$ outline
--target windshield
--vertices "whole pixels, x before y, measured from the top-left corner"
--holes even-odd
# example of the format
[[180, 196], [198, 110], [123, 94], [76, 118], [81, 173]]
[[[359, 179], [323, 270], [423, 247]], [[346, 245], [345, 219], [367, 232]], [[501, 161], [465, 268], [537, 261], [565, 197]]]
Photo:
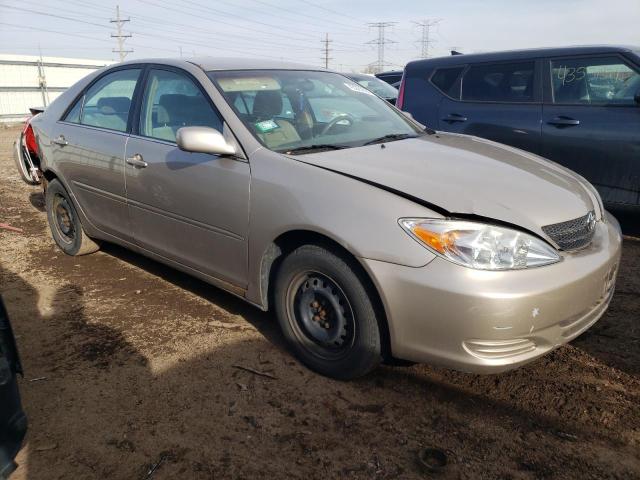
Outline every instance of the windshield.
[[385, 99], [396, 99], [398, 95], [398, 90], [391, 85], [371, 75], [349, 75], [347, 76], [359, 84], [368, 89], [377, 95]]
[[265, 147], [281, 153], [309, 153], [314, 150], [358, 147], [382, 139], [391, 141], [419, 135], [423, 132], [400, 113], [394, 110], [389, 104], [360, 85], [339, 74], [328, 72], [280, 70], [248, 71], [219, 71], [209, 72], [210, 77], [246, 126]]

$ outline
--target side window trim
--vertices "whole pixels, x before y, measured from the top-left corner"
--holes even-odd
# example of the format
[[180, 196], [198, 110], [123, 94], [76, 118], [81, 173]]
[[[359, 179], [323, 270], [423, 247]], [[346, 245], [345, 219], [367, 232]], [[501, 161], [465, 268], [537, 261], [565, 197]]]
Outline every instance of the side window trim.
[[[130, 125], [133, 115], [133, 107], [136, 101], [136, 95], [138, 91], [145, 73], [146, 68], [146, 64], [128, 64], [107, 69], [95, 78], [84, 87], [64, 111], [57, 122], [84, 127], [106, 131], [121, 134], [130, 134]], [[84, 112], [84, 107], [87, 91], [104, 77], [115, 72], [125, 70], [134, 70], [136, 69], [140, 70], [136, 85], [132, 99], [132, 106], [129, 112], [127, 127], [126, 131], [119, 131], [91, 125], [85, 125], [81, 123], [75, 123], [65, 120], [68, 115], [78, 101], [82, 101], [79, 119], [82, 123]]]
[[[460, 83], [460, 98], [456, 99], [452, 97], [447, 96], [447, 98], [463, 103], [501, 104], [506, 105], [541, 105], [543, 101], [541, 93], [542, 89], [542, 71], [543, 66], [541, 58], [524, 58], [522, 59], [517, 59], [471, 63], [466, 65], [466, 67], [460, 76], [457, 81]], [[533, 92], [533, 97], [532, 101], [523, 102], [507, 101], [466, 100], [462, 99], [462, 93], [464, 86], [464, 79], [470, 69], [475, 66], [486, 65], [512, 64], [515, 63], [527, 63], [529, 62], [534, 63], [534, 70], [533, 75], [534, 79]]]
[[220, 119], [223, 127], [229, 128], [226, 121], [219, 111], [215, 104], [201, 84], [191, 73], [181, 68], [168, 65], [158, 64], [147, 64], [145, 70], [141, 76], [142, 82], [139, 82], [140, 87], [139, 96], [136, 100], [134, 114], [132, 119], [133, 123], [129, 134], [146, 139], [172, 145], [176, 145], [176, 141], [171, 141], [145, 136], [140, 133], [140, 123], [142, 112], [142, 104], [147, 90], [149, 77], [152, 70], [162, 70], [183, 75], [191, 81], [202, 94], [211, 107], [213, 111]]
[[543, 104], [548, 105], [574, 107], [598, 107], [637, 108], [637, 105], [615, 104], [606, 104], [602, 103], [594, 104], [566, 103], [554, 103], [553, 80], [553, 73], [552, 62], [559, 60], [584, 60], [608, 57], [617, 57], [620, 61], [623, 64], [640, 75], [640, 65], [635, 64], [619, 52], [602, 52], [600, 53], [595, 53], [576, 55], [571, 55], [548, 57], [544, 58], [544, 93]]

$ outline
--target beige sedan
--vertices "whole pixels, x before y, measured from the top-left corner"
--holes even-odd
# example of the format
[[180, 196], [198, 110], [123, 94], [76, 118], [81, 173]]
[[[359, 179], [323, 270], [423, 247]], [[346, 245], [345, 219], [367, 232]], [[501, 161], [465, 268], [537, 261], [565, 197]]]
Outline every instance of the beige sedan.
[[347, 380], [367, 373], [383, 361], [403, 360], [432, 363], [479, 373], [497, 372], [527, 363], [580, 334], [601, 317], [613, 294], [622, 239], [617, 222], [604, 210], [597, 192], [582, 177], [532, 154], [474, 137], [432, 131], [417, 123], [362, 86], [337, 73], [294, 65], [253, 60], [208, 59], [134, 61], [107, 67], [78, 82], [29, 123], [24, 143], [37, 146], [30, 156], [45, 187], [48, 216], [54, 240], [69, 256], [90, 253], [102, 242], [117, 243], [200, 278], [261, 308], [273, 311], [294, 354], [309, 367], [325, 375]]

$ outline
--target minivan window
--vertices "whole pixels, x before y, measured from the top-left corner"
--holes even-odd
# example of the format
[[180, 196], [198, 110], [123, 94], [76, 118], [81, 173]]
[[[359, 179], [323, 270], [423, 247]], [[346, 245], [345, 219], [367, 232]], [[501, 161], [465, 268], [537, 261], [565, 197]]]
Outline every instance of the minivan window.
[[140, 117], [140, 135], [170, 142], [175, 142], [178, 128], [188, 126], [207, 126], [222, 132], [222, 120], [202, 92], [191, 79], [184, 74], [172, 71], [156, 69], [150, 71], [146, 85]]
[[508, 102], [517, 103], [534, 101], [534, 80], [535, 62], [521, 62], [517, 63], [483, 64], [471, 66], [464, 75], [462, 82], [462, 100], [471, 101], [500, 102]]
[[444, 94], [456, 99], [459, 99], [460, 95], [460, 85], [456, 82], [463, 70], [465, 68], [461, 66], [459, 67], [454, 67], [437, 69], [431, 77], [431, 83], [437, 87]]
[[640, 74], [626, 64], [618, 56], [606, 56], [608, 57], [559, 59], [551, 61], [551, 79], [554, 104], [600, 104], [635, 105], [634, 98], [640, 86]]
[[[99, 80], [86, 91], [79, 123], [91, 126], [124, 132], [127, 128], [128, 117], [136, 85], [141, 69], [127, 69], [113, 72], [106, 75]], [[75, 115], [76, 105], [69, 113], [69, 117]], [[79, 98], [78, 102], [83, 101]]]

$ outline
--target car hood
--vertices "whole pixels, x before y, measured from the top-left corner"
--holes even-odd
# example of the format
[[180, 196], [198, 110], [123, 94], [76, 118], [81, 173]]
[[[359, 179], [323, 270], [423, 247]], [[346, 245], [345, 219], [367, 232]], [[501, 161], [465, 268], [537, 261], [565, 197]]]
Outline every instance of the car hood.
[[437, 134], [357, 148], [294, 156], [293, 159], [350, 176], [422, 200], [449, 215], [471, 215], [489, 218], [516, 225], [546, 237], [540, 227], [581, 217], [594, 208], [594, 202], [577, 175], [558, 165], [521, 150], [476, 137], [438, 132]]

